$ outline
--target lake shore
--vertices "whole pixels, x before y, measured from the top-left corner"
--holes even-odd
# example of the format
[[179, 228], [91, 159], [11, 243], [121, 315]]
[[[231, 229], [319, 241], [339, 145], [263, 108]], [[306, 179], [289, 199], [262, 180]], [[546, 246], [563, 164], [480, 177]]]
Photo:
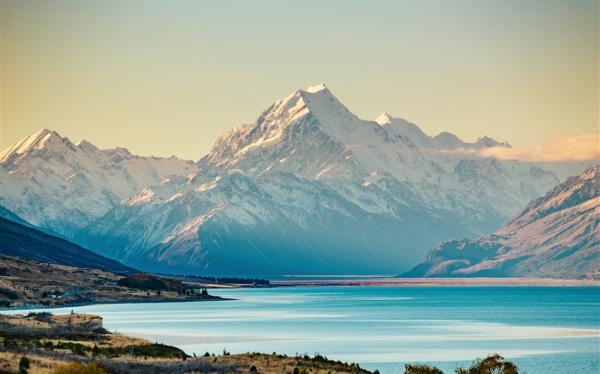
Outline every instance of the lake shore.
[[[135, 275], [129, 277], [97, 269], [90, 269], [24, 260], [0, 255], [0, 309], [7, 310], [59, 308], [101, 304], [159, 303], [172, 302], [223, 301], [228, 299], [210, 294], [203, 287], [185, 284], [179, 281], [167, 278], [161, 278], [150, 275]], [[134, 284], [130, 285], [122, 284], [124, 280], [131, 279], [135, 282], [136, 277], [142, 277], [141, 284]]]
[[321, 286], [325, 287], [338, 286], [390, 286], [394, 287], [405, 286], [409, 287], [446, 286], [463, 286], [467, 287], [474, 286], [600, 286], [600, 280], [584, 279], [566, 279], [544, 278], [494, 278], [490, 277], [480, 278], [406, 278], [384, 277], [376, 277], [370, 278], [366, 277], [334, 279], [318, 279], [316, 275], [314, 279], [303, 279], [275, 280], [271, 281], [271, 285], [275, 287], [317, 287]]
[[14, 311], [38, 309], [42, 309], [46, 310], [66, 308], [73, 307], [72, 308], [93, 305], [125, 304], [144, 304], [177, 303], [203, 302], [216, 301], [232, 301], [237, 299], [210, 295], [208, 297], [196, 298], [183, 298], [167, 297], [163, 298], [149, 297], [145, 299], [138, 298], [132, 299], [100, 300], [93, 300], [82, 302], [74, 302], [63, 304], [55, 304], [51, 305], [41, 304], [24, 304], [12, 307], [4, 308], [0, 308], [0, 313], [8, 311]]

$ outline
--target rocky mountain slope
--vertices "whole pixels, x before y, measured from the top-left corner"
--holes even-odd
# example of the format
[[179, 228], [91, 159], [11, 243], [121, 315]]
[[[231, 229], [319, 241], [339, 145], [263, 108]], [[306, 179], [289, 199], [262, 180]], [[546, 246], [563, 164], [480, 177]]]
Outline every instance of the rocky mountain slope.
[[600, 165], [584, 171], [581, 175], [570, 178], [550, 191], [544, 196], [534, 200], [519, 214], [493, 234], [476, 240], [454, 240], [441, 243], [429, 253], [425, 262], [417, 266], [404, 276], [511, 276], [573, 278], [600, 278]]
[[86, 142], [76, 145], [52, 132], [44, 131], [21, 142], [0, 156], [0, 202], [40, 228], [53, 230], [97, 252], [143, 269], [182, 273], [257, 275], [292, 273], [362, 273], [393, 272], [411, 266], [436, 242], [454, 237], [473, 237], [492, 231], [534, 197], [539, 196], [567, 176], [582, 172], [586, 163], [538, 163], [500, 160], [478, 156], [477, 149], [511, 146], [485, 136], [470, 144], [449, 133], [427, 136], [413, 123], [384, 114], [373, 121], [360, 119], [348, 110], [324, 85], [296, 91], [272, 104], [252, 123], [233, 128], [218, 139], [210, 152], [195, 164], [175, 159], [146, 158], [134, 156], [122, 149], [100, 150]]

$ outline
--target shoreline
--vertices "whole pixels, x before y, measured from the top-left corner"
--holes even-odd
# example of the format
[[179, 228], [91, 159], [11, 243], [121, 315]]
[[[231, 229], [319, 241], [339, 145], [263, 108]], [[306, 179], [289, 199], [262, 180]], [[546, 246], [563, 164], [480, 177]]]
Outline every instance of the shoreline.
[[458, 286], [465, 287], [490, 286], [563, 286], [567, 287], [582, 286], [600, 286], [600, 280], [586, 279], [567, 279], [545, 278], [496, 278], [492, 277], [470, 278], [401, 278], [387, 277], [363, 279], [313, 279], [291, 280], [277, 280], [271, 281], [272, 287], [312, 287], [343, 286], [362, 287], [377, 286], [400, 287], [440, 287], [444, 286], [449, 287], [454, 287]]
[[[600, 287], [600, 280], [584, 279], [527, 278], [495, 278], [491, 277], [473, 278], [409, 278], [375, 277], [364, 276], [355, 278], [337, 279], [272, 280], [270, 287], [216, 287], [212, 289], [230, 289], [281, 288], [326, 287]], [[238, 299], [211, 295], [206, 298], [170, 298], [166, 297], [142, 299], [137, 298], [117, 300], [101, 300], [66, 303], [61, 305], [27, 304], [11, 307], [0, 308], [0, 313], [24, 310], [53, 310], [63, 308], [72, 308], [92, 305], [115, 304], [126, 304], [181, 303], [219, 301], [234, 301]]]

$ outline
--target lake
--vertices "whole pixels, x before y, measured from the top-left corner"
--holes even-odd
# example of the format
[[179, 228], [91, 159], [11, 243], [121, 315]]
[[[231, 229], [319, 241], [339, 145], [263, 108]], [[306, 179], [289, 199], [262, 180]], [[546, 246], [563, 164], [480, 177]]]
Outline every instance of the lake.
[[73, 308], [55, 309], [53, 313], [76, 311], [102, 315], [107, 329], [180, 347], [190, 354], [222, 353], [224, 349], [232, 353], [253, 351], [264, 352], [322, 354], [332, 359], [356, 362], [367, 369], [378, 369], [383, 373], [402, 373], [406, 362], [424, 362], [432, 364], [451, 374], [458, 365], [468, 365], [474, 358], [497, 352], [518, 364], [522, 373], [534, 374], [561, 373], [600, 373], [600, 287], [498, 287], [313, 287], [253, 289], [211, 290], [211, 294], [238, 299], [232, 301], [208, 302], [91, 305]]

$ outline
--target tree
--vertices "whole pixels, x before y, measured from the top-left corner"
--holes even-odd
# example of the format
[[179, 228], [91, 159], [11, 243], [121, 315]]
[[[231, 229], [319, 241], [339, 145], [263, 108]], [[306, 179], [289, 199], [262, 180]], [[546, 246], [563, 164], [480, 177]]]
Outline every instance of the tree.
[[472, 366], [468, 369], [464, 369], [460, 368], [455, 371], [456, 374], [518, 374], [518, 369], [516, 365], [511, 362], [506, 362], [503, 357], [498, 354], [494, 354], [483, 359], [479, 359], [474, 362]]
[[26, 356], [22, 356], [19, 362], [19, 373], [22, 374], [26, 374], [29, 372], [26, 370], [30, 368], [30, 360]]

